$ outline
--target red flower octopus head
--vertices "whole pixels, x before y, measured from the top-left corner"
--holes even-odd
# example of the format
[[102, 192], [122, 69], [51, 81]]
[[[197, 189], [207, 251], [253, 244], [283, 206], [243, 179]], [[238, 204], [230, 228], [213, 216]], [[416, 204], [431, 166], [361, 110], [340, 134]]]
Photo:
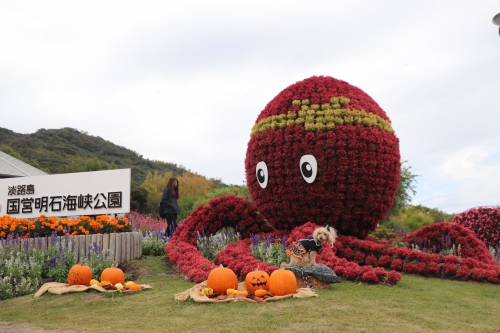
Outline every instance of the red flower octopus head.
[[262, 215], [278, 230], [290, 230], [309, 221], [319, 224], [328, 224], [336, 228], [341, 234], [358, 236], [364, 238], [386, 215], [393, 203], [399, 183], [400, 169], [399, 141], [386, 114], [374, 100], [360, 89], [345, 82], [330, 77], [320, 76], [306, 79], [289, 86], [270, 101], [258, 117], [252, 129], [247, 149], [245, 163], [247, 185], [253, 200]]

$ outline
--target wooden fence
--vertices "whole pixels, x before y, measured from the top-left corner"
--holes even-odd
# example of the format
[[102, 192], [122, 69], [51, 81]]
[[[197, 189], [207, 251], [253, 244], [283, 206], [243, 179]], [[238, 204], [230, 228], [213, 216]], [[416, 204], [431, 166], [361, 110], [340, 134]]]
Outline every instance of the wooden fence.
[[[77, 261], [91, 253], [96, 249], [103, 251], [109, 251], [109, 254], [117, 264], [123, 263], [135, 259], [139, 259], [142, 255], [142, 232], [125, 232], [123, 233], [80, 235], [70, 237], [60, 236], [56, 239], [49, 237], [41, 237], [25, 239], [22, 240], [23, 244], [29, 248], [45, 249], [49, 246], [59, 242], [66, 242], [66, 238], [74, 243], [73, 251], [76, 255]], [[3, 246], [0, 242], [0, 248]]]

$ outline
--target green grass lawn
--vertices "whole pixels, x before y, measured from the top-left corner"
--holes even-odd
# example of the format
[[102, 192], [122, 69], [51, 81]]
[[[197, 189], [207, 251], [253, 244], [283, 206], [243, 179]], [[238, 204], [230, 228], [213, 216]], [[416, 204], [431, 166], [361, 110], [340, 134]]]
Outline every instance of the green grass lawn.
[[152, 289], [129, 294], [88, 292], [59, 295], [46, 294], [35, 300], [32, 295], [0, 301], [0, 331], [7, 329], [50, 330], [88, 332], [399, 332], [500, 332], [500, 286], [495, 285], [432, 279], [406, 275], [396, 286], [391, 287], [344, 282], [331, 285], [331, 290], [318, 290], [319, 298], [289, 299], [261, 304], [241, 302], [210, 304], [199, 304], [192, 301], [176, 302], [173, 295], [192, 287], [193, 283], [177, 278], [164, 263], [162, 257], [146, 257], [134, 261], [140, 268], [140, 278], [135, 282], [151, 285]]

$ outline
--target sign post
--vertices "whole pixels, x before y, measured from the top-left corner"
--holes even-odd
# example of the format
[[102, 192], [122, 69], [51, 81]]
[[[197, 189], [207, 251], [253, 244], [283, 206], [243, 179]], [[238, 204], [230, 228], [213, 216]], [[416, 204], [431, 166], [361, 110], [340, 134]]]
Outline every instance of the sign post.
[[125, 169], [88, 172], [0, 179], [0, 216], [7, 215], [18, 218], [35, 218], [43, 214], [51, 216], [96, 215], [129, 213], [130, 207], [131, 169]]

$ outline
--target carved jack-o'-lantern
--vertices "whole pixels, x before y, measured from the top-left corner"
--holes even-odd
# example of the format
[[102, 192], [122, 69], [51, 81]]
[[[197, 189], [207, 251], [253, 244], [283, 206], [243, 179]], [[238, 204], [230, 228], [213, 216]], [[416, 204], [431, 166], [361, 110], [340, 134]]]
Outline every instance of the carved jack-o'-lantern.
[[268, 279], [269, 281], [269, 275], [264, 271], [262, 271], [257, 268], [255, 271], [249, 272], [246, 276], [245, 281], [246, 289], [250, 292], [254, 292], [259, 289], [268, 290], [269, 290]]

